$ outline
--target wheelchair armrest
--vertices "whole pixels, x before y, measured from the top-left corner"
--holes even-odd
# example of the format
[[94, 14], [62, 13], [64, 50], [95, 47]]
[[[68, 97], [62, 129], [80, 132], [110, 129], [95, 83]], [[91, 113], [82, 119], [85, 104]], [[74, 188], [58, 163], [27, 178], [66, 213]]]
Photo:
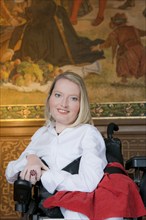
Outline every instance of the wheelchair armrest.
[[28, 181], [19, 179], [14, 182], [14, 195], [15, 207], [15, 211], [24, 212], [24, 213], [27, 212], [29, 204], [31, 199], [32, 189], [32, 184]]
[[[133, 179], [135, 183], [139, 186], [139, 191], [142, 198], [143, 202], [146, 208], [146, 190], [145, 185], [146, 187], [146, 156], [135, 156], [131, 158], [126, 162], [125, 167], [128, 170], [132, 168], [135, 169], [134, 172], [134, 177]], [[142, 175], [140, 175], [140, 173], [142, 170]]]
[[135, 156], [133, 157], [126, 161], [125, 167], [127, 171], [128, 170], [132, 168], [137, 168], [142, 169], [146, 168], [146, 156]]

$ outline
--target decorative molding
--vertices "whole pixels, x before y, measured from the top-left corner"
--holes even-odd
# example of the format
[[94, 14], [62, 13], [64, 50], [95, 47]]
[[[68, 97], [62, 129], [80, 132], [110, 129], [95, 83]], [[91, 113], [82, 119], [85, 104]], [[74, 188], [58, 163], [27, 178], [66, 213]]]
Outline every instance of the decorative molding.
[[[146, 102], [126, 102], [120, 103], [122, 102], [118, 103], [92, 103], [90, 104], [91, 108], [91, 113], [93, 118], [137, 118], [146, 117]], [[43, 120], [44, 118], [44, 105], [12, 105], [6, 106], [8, 105], [3, 105], [1, 106], [0, 107], [0, 117], [2, 121], [5, 120], [3, 121], [10, 120], [8, 121], [15, 120]]]
[[122, 117], [126, 118], [133, 117], [142, 117], [146, 116], [146, 102], [123, 102], [118, 103], [104, 103], [96, 104], [98, 103], [92, 104], [91, 105], [91, 110], [92, 116], [96, 118], [101, 117], [106, 117], [104, 118], [110, 117], [108, 118], [119, 117], [117, 118]]
[[0, 112], [1, 120], [31, 120], [33, 119], [40, 120], [44, 119], [44, 105], [12, 105], [6, 106], [8, 105], [4, 105], [0, 106]]

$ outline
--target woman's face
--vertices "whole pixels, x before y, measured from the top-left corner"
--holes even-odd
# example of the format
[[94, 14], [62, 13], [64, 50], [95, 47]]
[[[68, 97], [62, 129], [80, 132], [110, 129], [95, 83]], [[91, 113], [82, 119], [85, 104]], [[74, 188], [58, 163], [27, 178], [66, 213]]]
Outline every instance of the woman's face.
[[67, 79], [63, 79], [63, 78], [57, 81], [50, 97], [49, 102], [50, 111], [51, 115], [54, 119], [56, 122], [56, 130], [60, 128], [63, 129], [74, 123], [76, 119], [80, 109], [80, 89], [78, 85], [71, 81]]

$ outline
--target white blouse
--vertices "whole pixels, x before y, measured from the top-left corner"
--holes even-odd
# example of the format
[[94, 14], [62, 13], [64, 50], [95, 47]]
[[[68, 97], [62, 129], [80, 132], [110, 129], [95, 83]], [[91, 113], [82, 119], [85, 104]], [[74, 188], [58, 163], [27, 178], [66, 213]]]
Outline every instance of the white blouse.
[[[105, 144], [102, 136], [95, 126], [87, 124], [83, 124], [79, 126], [71, 128], [66, 128], [58, 136], [52, 124], [39, 128], [31, 138], [31, 142], [17, 160], [9, 162], [6, 171], [6, 178], [9, 183], [13, 183], [17, 178], [19, 172], [23, 170], [26, 165], [27, 161], [26, 156], [29, 154], [35, 154], [42, 159], [47, 163], [50, 169], [41, 176], [41, 180], [44, 187], [52, 194], [55, 190], [60, 191], [62, 190], [73, 191], [92, 192], [97, 186], [104, 174], [103, 170], [107, 164], [105, 153]], [[62, 170], [65, 166], [81, 156], [79, 170], [78, 174], [73, 175], [67, 172]]]

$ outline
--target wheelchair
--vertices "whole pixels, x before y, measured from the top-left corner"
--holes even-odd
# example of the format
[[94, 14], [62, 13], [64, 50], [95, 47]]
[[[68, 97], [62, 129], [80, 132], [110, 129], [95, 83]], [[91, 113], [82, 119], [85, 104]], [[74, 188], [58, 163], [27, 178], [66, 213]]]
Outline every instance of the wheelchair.
[[[14, 182], [14, 191], [15, 211], [22, 213], [21, 214], [21, 220], [37, 220], [57, 219], [63, 219], [63, 216], [61, 212], [59, 206], [49, 210], [42, 207], [42, 202], [43, 200], [53, 195], [49, 193], [49, 192], [45, 190], [40, 181], [33, 185], [28, 181], [19, 179]], [[135, 156], [128, 160], [125, 164], [125, 169], [134, 171], [131, 177], [138, 186], [140, 195], [146, 208], [146, 156]], [[114, 131], [118, 131], [120, 127], [114, 123], [110, 123], [107, 127], [107, 137], [104, 137], [106, 148], [106, 156], [108, 162], [118, 162], [124, 165], [124, 161], [122, 153], [122, 147], [120, 139], [113, 137]], [[80, 162], [80, 158], [77, 159], [65, 167], [63, 170], [70, 172], [72, 174], [78, 173], [79, 164]], [[121, 173], [123, 172], [115, 169], [110, 170], [106, 170], [108, 168], [104, 168], [106, 172], [113, 173]], [[142, 217], [138, 218], [131, 219], [135, 220], [142, 220]]]

